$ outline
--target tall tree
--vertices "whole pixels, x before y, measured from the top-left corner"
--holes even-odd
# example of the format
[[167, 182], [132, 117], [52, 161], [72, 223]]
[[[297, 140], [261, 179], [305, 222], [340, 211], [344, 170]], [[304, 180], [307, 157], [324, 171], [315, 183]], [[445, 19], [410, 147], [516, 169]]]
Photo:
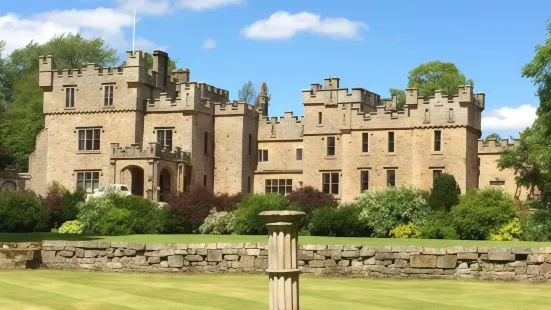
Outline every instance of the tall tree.
[[15, 50], [9, 57], [8, 61], [15, 71], [17, 76], [13, 83], [13, 102], [7, 106], [4, 116], [0, 120], [0, 145], [7, 149], [9, 155], [15, 159], [16, 168], [20, 171], [26, 171], [28, 167], [28, 157], [34, 149], [37, 135], [44, 125], [44, 120], [42, 108], [43, 98], [42, 92], [38, 85], [38, 67], [40, 55], [54, 55], [56, 68], [79, 68], [91, 62], [106, 66], [115, 64], [118, 60], [115, 50], [111, 48], [101, 39], [85, 39], [79, 34], [58, 35], [42, 45], [32, 41], [26, 47]]
[[492, 133], [490, 134], [486, 137], [484, 141], [485, 141], [486, 144], [490, 139], [495, 139], [498, 144], [501, 140], [501, 138], [499, 134], [496, 133]]
[[405, 105], [406, 98], [405, 91], [401, 89], [390, 88], [389, 91], [391, 95], [392, 96], [396, 95], [397, 97], [397, 110], [403, 110], [403, 109]]
[[531, 79], [537, 87], [536, 93], [539, 98], [540, 103], [537, 113], [536, 119], [530, 128], [525, 129], [520, 135], [520, 146], [507, 150], [500, 158], [497, 165], [502, 169], [509, 168], [514, 170], [517, 175], [516, 180], [518, 186], [525, 186], [531, 189], [537, 188], [540, 192], [542, 204], [541, 205], [547, 208], [551, 208], [551, 121], [551, 21], [548, 22], [547, 29], [547, 37], [545, 43], [536, 45], [535, 50], [535, 55], [531, 62], [524, 65], [522, 69], [522, 76]]
[[0, 106], [1, 104], [3, 109], [4, 105], [12, 101], [13, 87], [13, 80], [15, 76], [15, 72], [12, 65], [7, 59], [2, 57], [3, 52], [5, 47], [5, 41], [0, 41]]
[[248, 104], [252, 104], [256, 96], [256, 92], [253, 83], [249, 81], [243, 85], [239, 91], [238, 90], [239, 101], [245, 102]]
[[433, 96], [436, 90], [442, 90], [444, 95], [452, 96], [457, 94], [459, 85], [474, 84], [473, 80], [467, 80], [466, 78], [453, 63], [437, 61], [431, 61], [418, 66], [409, 72], [408, 79], [408, 87], [415, 87], [419, 89], [419, 95], [425, 97]]

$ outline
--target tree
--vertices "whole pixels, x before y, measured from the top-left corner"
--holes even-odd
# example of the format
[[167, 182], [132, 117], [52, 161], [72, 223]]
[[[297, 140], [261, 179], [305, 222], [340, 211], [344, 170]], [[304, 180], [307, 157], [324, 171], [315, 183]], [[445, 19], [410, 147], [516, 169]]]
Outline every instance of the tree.
[[449, 212], [454, 205], [456, 205], [459, 203], [459, 196], [461, 192], [459, 186], [456, 181], [453, 175], [445, 173], [443, 173], [435, 177], [433, 187], [430, 194], [428, 198], [428, 203], [432, 210], [438, 211], [439, 210]]
[[467, 80], [466, 78], [453, 63], [437, 61], [431, 61], [418, 66], [409, 72], [408, 79], [408, 87], [414, 87], [419, 89], [419, 95], [425, 97], [433, 96], [436, 90], [442, 90], [443, 95], [453, 96], [457, 94], [458, 88], [461, 85], [465, 85], [467, 84], [474, 85], [473, 80]]
[[253, 84], [250, 80], [248, 82], [244, 84], [238, 92], [239, 100], [240, 101], [245, 102], [248, 104], [252, 104], [254, 99], [256, 95], [256, 92]]
[[499, 134], [496, 133], [492, 133], [490, 134], [486, 137], [484, 141], [486, 142], [484, 143], [489, 143], [487, 142], [491, 139], [495, 139], [498, 144], [501, 140], [501, 138]]
[[15, 76], [15, 73], [11, 64], [8, 60], [2, 57], [2, 53], [5, 47], [5, 41], [0, 41], [0, 103], [2, 106], [2, 108], [8, 103], [12, 101], [13, 87], [13, 80]]
[[8, 61], [16, 76], [11, 90], [13, 94], [13, 102], [7, 106], [4, 116], [0, 120], [0, 145], [7, 149], [9, 155], [15, 159], [15, 165], [18, 170], [25, 172], [28, 168], [28, 157], [35, 147], [36, 136], [44, 126], [44, 120], [42, 108], [43, 100], [42, 92], [38, 85], [38, 75], [39, 55], [53, 55], [55, 59], [55, 68], [79, 68], [91, 62], [105, 66], [114, 64], [119, 60], [115, 50], [111, 48], [100, 38], [86, 39], [79, 34], [68, 34], [57, 36], [42, 45], [31, 41], [26, 47], [15, 50], [9, 57]]
[[405, 91], [401, 89], [390, 88], [389, 91], [391, 95], [392, 96], [396, 95], [397, 97], [397, 110], [403, 110], [403, 109], [405, 105], [406, 98]]

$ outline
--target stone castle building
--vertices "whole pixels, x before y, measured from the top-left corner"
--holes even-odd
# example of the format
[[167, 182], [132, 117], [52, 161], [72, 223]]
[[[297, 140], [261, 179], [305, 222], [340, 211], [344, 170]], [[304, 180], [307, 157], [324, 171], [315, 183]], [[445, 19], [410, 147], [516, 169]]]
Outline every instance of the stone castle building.
[[49, 184], [55, 180], [70, 189], [80, 185], [92, 192], [110, 184], [127, 184], [134, 194], [162, 201], [167, 193], [186, 190], [197, 183], [219, 192], [289, 193], [293, 188], [310, 185], [334, 195], [342, 201], [351, 201], [364, 190], [411, 184], [424, 189], [431, 188], [435, 174], [446, 172], [454, 175], [462, 190], [490, 186], [501, 186], [513, 194], [516, 189], [513, 171], [498, 171], [495, 161], [504, 148], [510, 147], [507, 140], [485, 144], [478, 140], [481, 134], [481, 113], [484, 109], [485, 94], [474, 93], [471, 86], [460, 86], [457, 96], [447, 97], [438, 92], [427, 100], [419, 97], [417, 89], [406, 89], [406, 107], [401, 111], [396, 111], [396, 97], [382, 100], [379, 95], [361, 88], [343, 89], [338, 78], [326, 78], [323, 85], [315, 84], [301, 93], [305, 116], [300, 118], [287, 111], [281, 118], [269, 118], [265, 85], [259, 97], [261, 108], [230, 100], [228, 91], [200, 82], [191, 82], [189, 69], [168, 73], [169, 56], [161, 51], [153, 52], [153, 69], [146, 68], [147, 54], [141, 51], [127, 52], [125, 67], [103, 68], [89, 63], [86, 68], [55, 70], [53, 56], [41, 57], [39, 83], [44, 93], [45, 127], [37, 137], [36, 150], [30, 157], [28, 187], [40, 194], [45, 193]]

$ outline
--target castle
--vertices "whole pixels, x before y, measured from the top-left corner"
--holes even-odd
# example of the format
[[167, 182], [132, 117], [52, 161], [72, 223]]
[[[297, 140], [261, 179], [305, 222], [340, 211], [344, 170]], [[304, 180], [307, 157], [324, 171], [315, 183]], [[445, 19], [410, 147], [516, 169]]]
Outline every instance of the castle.
[[36, 149], [29, 159], [29, 178], [25, 185], [39, 194], [45, 193], [49, 184], [55, 180], [70, 189], [79, 185], [92, 192], [110, 184], [127, 184], [132, 193], [162, 202], [168, 193], [189, 190], [190, 186], [200, 184], [217, 192], [238, 193], [289, 193], [294, 187], [311, 186], [332, 194], [342, 202], [351, 201], [363, 191], [410, 184], [425, 189], [431, 188], [434, 176], [443, 172], [453, 174], [462, 190], [490, 186], [502, 187], [513, 195], [516, 190], [513, 171], [497, 169], [495, 161], [503, 150], [511, 146], [507, 140], [485, 144], [479, 139], [481, 132], [481, 113], [484, 109], [485, 96], [468, 85], [459, 87], [457, 96], [449, 97], [438, 91], [428, 101], [418, 96], [417, 88], [406, 89], [406, 108], [397, 112], [395, 95], [390, 99], [381, 99], [379, 95], [361, 88], [341, 88], [339, 78], [326, 78], [323, 85], [315, 84], [301, 93], [305, 116], [300, 118], [287, 111], [281, 118], [268, 117], [267, 93], [264, 85], [259, 96], [260, 108], [240, 102], [230, 102], [228, 91], [200, 82], [191, 82], [189, 69], [168, 73], [169, 57], [164, 51], [153, 52], [153, 69], [146, 67], [147, 54], [141, 51], [126, 52], [126, 63], [124, 67], [104, 68], [89, 63], [86, 68], [55, 70], [52, 56], [41, 57], [39, 63], [39, 84], [44, 93], [45, 127], [37, 137]]

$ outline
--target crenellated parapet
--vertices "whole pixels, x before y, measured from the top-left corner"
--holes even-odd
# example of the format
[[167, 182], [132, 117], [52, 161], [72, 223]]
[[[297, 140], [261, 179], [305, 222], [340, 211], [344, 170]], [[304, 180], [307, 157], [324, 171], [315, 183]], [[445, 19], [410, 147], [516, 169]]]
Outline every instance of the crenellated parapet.
[[303, 136], [304, 126], [303, 121], [304, 117], [300, 117], [293, 115], [293, 112], [287, 110], [282, 117], [260, 117], [258, 136], [259, 141], [266, 140], [301, 140]]
[[159, 144], [160, 143], [153, 142], [149, 143], [149, 148], [142, 148], [141, 144], [132, 144], [124, 148], [119, 146], [119, 143], [111, 143], [111, 153], [110, 155], [111, 159], [160, 159], [179, 162], [190, 163], [190, 153], [182, 151], [180, 147], [177, 147], [172, 151], [166, 148], [162, 148]]
[[[347, 88], [339, 88], [338, 78], [333, 78], [329, 79], [326, 79], [326, 88], [322, 88], [320, 84], [314, 83], [309, 90], [302, 90], [302, 101], [304, 105], [320, 105], [322, 104], [326, 106], [337, 105], [343, 103], [362, 103], [373, 107], [379, 105], [381, 100], [380, 95], [374, 93], [362, 88], [353, 88], [350, 90]], [[334, 81], [328, 84], [328, 80]]]
[[253, 119], [258, 119], [261, 114], [261, 110], [256, 107], [245, 102], [232, 101], [234, 102], [223, 102], [214, 104], [214, 114], [216, 117], [223, 116], [236, 116], [241, 115], [249, 117]]
[[478, 140], [478, 154], [499, 154], [503, 153], [507, 149], [509, 149], [520, 145], [520, 139], [514, 139], [510, 142], [508, 138], [502, 139], [498, 142], [496, 139], [492, 138], [487, 140], [487, 142], [481, 139]]

